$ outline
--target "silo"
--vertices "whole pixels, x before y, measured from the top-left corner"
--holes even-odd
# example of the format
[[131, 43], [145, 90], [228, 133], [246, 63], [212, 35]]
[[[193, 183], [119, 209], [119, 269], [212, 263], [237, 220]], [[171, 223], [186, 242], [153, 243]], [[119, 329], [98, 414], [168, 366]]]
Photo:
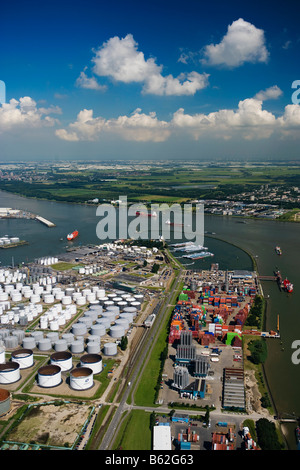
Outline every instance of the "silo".
[[76, 336], [81, 336], [86, 334], [87, 332], [87, 328], [85, 324], [81, 322], [79, 322], [74, 324], [73, 323], [72, 329], [72, 333]]
[[57, 340], [58, 342], [59, 336], [58, 332], [49, 332], [48, 334], [47, 332], [46, 338], [50, 340], [51, 342], [52, 347]]
[[110, 333], [111, 337], [116, 338], [122, 338], [125, 334], [125, 328], [123, 326], [119, 325], [120, 326], [111, 326], [110, 331]]
[[51, 294], [48, 294], [44, 295], [44, 300], [45, 304], [50, 304], [54, 303], [54, 296]]
[[63, 334], [62, 335], [62, 339], [63, 339], [67, 342], [68, 348], [70, 345], [74, 340], [74, 334], [70, 333], [65, 333]]
[[17, 347], [19, 343], [18, 342], [18, 338], [19, 337], [11, 335], [13, 336], [8, 336], [4, 338], [4, 343], [6, 348], [11, 349], [15, 348]]
[[124, 312], [126, 313], [121, 313], [119, 318], [121, 319], [124, 318], [128, 320], [128, 321], [130, 325], [133, 321], [133, 314], [132, 314], [128, 312], [129, 313]]
[[111, 322], [108, 318], [104, 318], [103, 317], [99, 318], [96, 322], [96, 324], [98, 324], [105, 325], [103, 326], [107, 329], [110, 327], [111, 323]]
[[60, 339], [54, 342], [54, 347], [55, 351], [60, 352], [65, 351], [69, 348], [68, 347], [67, 341], [63, 339]]
[[86, 390], [92, 387], [94, 383], [93, 380], [93, 372], [91, 368], [87, 367], [80, 367], [73, 369], [70, 373], [70, 385], [72, 389], [81, 391]]
[[70, 346], [71, 352], [75, 354], [82, 353], [84, 350], [84, 342], [80, 340], [77, 339], [72, 342]]
[[54, 365], [59, 366], [62, 372], [64, 372], [72, 369], [72, 354], [69, 352], [54, 352], [50, 357], [51, 364]]
[[6, 385], [11, 384], [17, 382], [20, 378], [20, 367], [18, 363], [14, 362], [9, 362], [4, 364], [0, 364], [0, 384], [4, 384]]
[[43, 338], [38, 341], [38, 347], [40, 351], [48, 351], [48, 350], [52, 349], [52, 347], [51, 340], [48, 338]]
[[97, 354], [86, 354], [80, 358], [81, 366], [90, 368], [93, 372], [93, 374], [97, 374], [101, 373], [102, 369], [102, 356]]
[[76, 305], [81, 306], [85, 305], [86, 303], [86, 298], [83, 296], [81, 296], [77, 298], [76, 301]]
[[104, 336], [106, 333], [106, 329], [104, 325], [102, 324], [96, 323], [96, 324], [92, 326], [91, 330], [91, 334], [93, 335], [100, 336]]
[[117, 344], [112, 342], [109, 342], [104, 344], [104, 349], [103, 351], [104, 355], [109, 356], [113, 356], [117, 354]]
[[34, 349], [36, 346], [36, 342], [34, 337], [28, 336], [30, 337], [25, 337], [22, 342], [23, 348], [28, 349]]
[[104, 311], [101, 318], [103, 318], [107, 319], [111, 322], [115, 321], [116, 315], [114, 311]]
[[137, 310], [140, 310], [141, 308], [141, 302], [135, 301], [134, 301], [130, 303], [131, 306], [137, 308]]
[[124, 312], [132, 313], [135, 317], [137, 313], [137, 308], [135, 307], [129, 306], [124, 308]]
[[86, 326], [86, 330], [87, 329], [91, 327], [93, 322], [92, 318], [87, 316], [84, 316], [78, 319], [78, 323], [83, 324]]
[[90, 354], [96, 354], [100, 352], [101, 350], [101, 346], [99, 341], [89, 341], [87, 344], [87, 352]]
[[9, 412], [11, 407], [10, 392], [4, 389], [0, 389], [0, 417], [3, 416]]
[[117, 304], [118, 308], [119, 306], [120, 311], [122, 311], [127, 307], [128, 303], [126, 301], [122, 300], [123, 301], [119, 301]]
[[15, 362], [19, 364], [21, 370], [22, 369], [26, 369], [33, 366], [34, 362], [33, 358], [33, 354], [32, 350], [28, 349], [19, 349], [13, 352], [12, 351], [11, 358], [12, 362]]
[[57, 386], [62, 383], [61, 374], [61, 369], [58, 365], [54, 365], [50, 364], [52, 365], [48, 365], [41, 367], [38, 371], [38, 384], [42, 387], [49, 388]]
[[84, 317], [90, 318], [92, 321], [93, 322], [97, 320], [98, 316], [98, 314], [96, 310], [89, 310], [84, 313]]
[[124, 330], [128, 330], [129, 328], [129, 320], [126, 318], [117, 318], [115, 322], [115, 326], [120, 326], [124, 328]]

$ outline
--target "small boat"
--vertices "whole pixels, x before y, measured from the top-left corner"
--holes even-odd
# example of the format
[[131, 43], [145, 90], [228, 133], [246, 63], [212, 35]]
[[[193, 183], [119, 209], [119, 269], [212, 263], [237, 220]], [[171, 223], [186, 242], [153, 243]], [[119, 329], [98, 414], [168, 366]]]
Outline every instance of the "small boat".
[[280, 247], [281, 246], [276, 246], [275, 249], [276, 254], [281, 255], [282, 255], [282, 251]]
[[73, 231], [74, 232], [68, 234], [67, 236], [67, 240], [69, 241], [73, 241], [79, 234], [78, 230], [77, 230]]

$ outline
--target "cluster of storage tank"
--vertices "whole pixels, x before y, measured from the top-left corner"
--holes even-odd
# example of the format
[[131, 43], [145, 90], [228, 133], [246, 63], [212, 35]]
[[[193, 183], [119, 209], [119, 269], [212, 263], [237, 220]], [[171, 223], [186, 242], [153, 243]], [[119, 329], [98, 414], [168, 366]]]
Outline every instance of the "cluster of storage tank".
[[156, 247], [152, 250], [147, 247], [143, 246], [133, 246], [120, 244], [120, 245], [113, 243], [106, 243], [101, 245], [100, 244], [100, 248], [107, 251], [108, 254], [114, 254], [122, 252], [124, 254], [141, 254], [147, 257], [152, 257], [154, 252], [155, 253], [158, 251]]
[[0, 238], [0, 246], [13, 244], [17, 243], [21, 242], [20, 241], [19, 237], [11, 237], [5, 236]]
[[39, 259], [38, 263], [45, 266], [49, 266], [58, 262], [58, 258], [54, 257], [47, 257]]
[[[37, 383], [40, 387], [47, 388], [55, 387], [61, 384], [63, 380], [62, 374], [69, 371], [69, 383], [71, 388], [75, 390], [86, 390], [90, 388], [94, 385], [93, 376], [102, 373], [102, 356], [98, 354], [86, 354], [81, 357], [78, 365], [74, 368], [72, 354], [69, 352], [55, 352], [50, 357], [50, 363], [38, 369], [38, 374]], [[12, 384], [21, 380], [21, 370], [33, 367], [34, 363], [33, 350], [22, 348], [24, 349], [18, 349], [11, 353], [10, 360], [6, 362], [0, 354], [0, 385], [6, 385]]]

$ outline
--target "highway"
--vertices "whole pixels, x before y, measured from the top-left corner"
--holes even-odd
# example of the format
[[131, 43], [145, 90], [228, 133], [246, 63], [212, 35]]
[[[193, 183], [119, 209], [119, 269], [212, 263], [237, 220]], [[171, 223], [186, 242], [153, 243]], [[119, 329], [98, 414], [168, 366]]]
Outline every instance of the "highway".
[[181, 268], [178, 274], [169, 293], [165, 294], [165, 295], [156, 306], [153, 311], [156, 315], [156, 319], [152, 327], [146, 330], [131, 359], [129, 365], [130, 372], [127, 373], [127, 379], [123, 386], [122, 397], [120, 402], [110, 423], [99, 447], [100, 450], [107, 450], [112, 449], [123, 413], [129, 408], [126, 402], [130, 394], [132, 394], [132, 403], [135, 389], [137, 388], [139, 382], [139, 378], [141, 378], [143, 371], [147, 364], [147, 358], [149, 358], [153, 349], [157, 338], [160, 333], [161, 327], [165, 318], [164, 315], [169, 306], [181, 280], [182, 272]]

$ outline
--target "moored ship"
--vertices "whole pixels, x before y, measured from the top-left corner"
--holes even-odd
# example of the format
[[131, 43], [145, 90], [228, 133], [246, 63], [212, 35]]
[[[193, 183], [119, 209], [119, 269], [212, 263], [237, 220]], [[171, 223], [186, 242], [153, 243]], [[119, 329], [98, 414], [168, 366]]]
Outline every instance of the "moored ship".
[[286, 292], [291, 293], [293, 292], [293, 284], [286, 278], [283, 282], [283, 286]]
[[70, 241], [74, 240], [79, 234], [80, 233], [76, 230], [74, 231], [73, 232], [68, 234], [67, 236], [67, 240]]
[[210, 257], [214, 256], [214, 254], [206, 251], [202, 251], [202, 252], [187, 254], [188, 255], [183, 255], [183, 258], [186, 258], [194, 260], [201, 259], [208, 257]]

